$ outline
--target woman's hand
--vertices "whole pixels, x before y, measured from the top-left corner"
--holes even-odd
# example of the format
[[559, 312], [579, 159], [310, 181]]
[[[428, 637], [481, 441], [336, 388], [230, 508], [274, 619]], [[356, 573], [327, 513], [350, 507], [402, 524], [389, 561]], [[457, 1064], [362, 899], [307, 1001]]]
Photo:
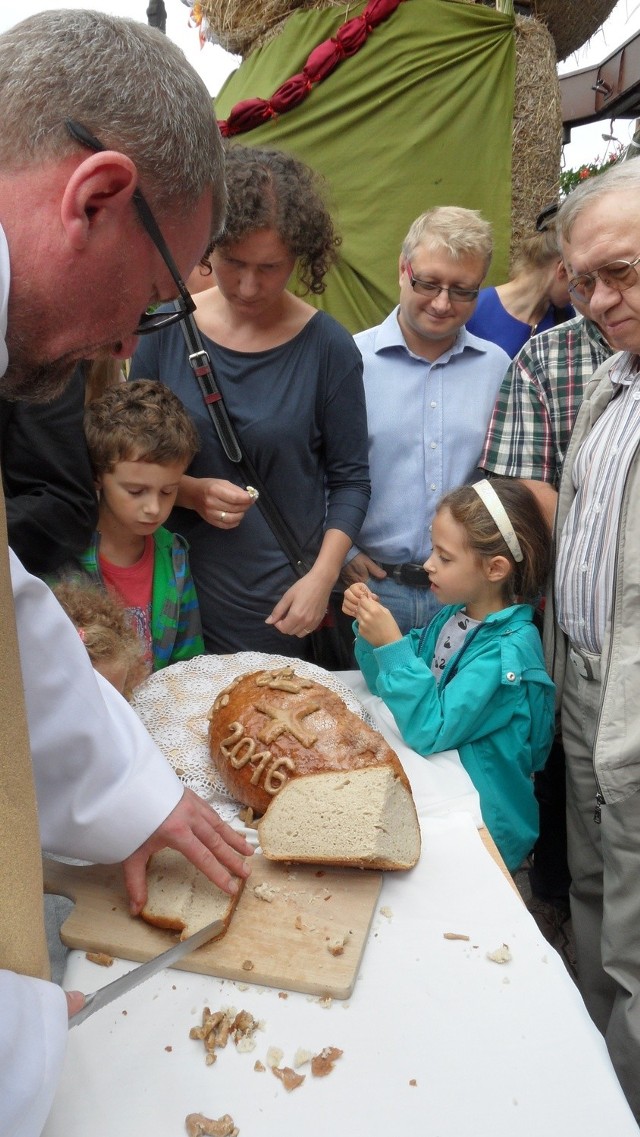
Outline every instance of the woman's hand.
[[343, 601], [342, 610], [345, 614], [355, 619], [358, 617], [358, 611], [361, 600], [366, 597], [377, 601], [378, 597], [368, 589], [364, 583], [355, 583], [345, 590]]
[[310, 572], [294, 583], [284, 594], [265, 621], [287, 635], [297, 636], [301, 638], [309, 634], [320, 624], [326, 613], [331, 587], [326, 585], [326, 581], [320, 581]]
[[391, 612], [370, 595], [362, 597], [358, 605], [356, 616], [360, 635], [374, 647], [380, 647], [404, 638]]
[[240, 524], [249, 508], [254, 504], [255, 497], [246, 490], [226, 480], [211, 478], [196, 478], [186, 474], [181, 480], [180, 489], [177, 500], [177, 505], [195, 510], [202, 518], [214, 527], [230, 530], [236, 527]]

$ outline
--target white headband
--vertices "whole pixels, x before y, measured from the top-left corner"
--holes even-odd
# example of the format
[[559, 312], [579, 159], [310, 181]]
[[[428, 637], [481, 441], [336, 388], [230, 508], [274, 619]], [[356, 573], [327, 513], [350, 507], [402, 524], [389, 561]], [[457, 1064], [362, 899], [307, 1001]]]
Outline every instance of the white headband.
[[477, 492], [495, 523], [516, 562], [522, 562], [524, 558], [519, 541], [505, 508], [490, 481], [486, 479], [473, 484], [472, 488]]

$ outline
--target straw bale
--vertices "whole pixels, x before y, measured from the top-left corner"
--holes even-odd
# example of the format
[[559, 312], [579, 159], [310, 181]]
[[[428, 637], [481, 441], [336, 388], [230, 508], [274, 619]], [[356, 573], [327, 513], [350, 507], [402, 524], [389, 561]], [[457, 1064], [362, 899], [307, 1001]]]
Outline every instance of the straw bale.
[[209, 37], [233, 54], [245, 56], [264, 44], [277, 35], [290, 15], [297, 10], [319, 10], [331, 7], [347, 8], [347, 0], [201, 0], [201, 9], [208, 23]]
[[[200, 7], [207, 20], [210, 38], [232, 53], [245, 56], [277, 35], [290, 15], [298, 9], [321, 10], [331, 7], [348, 8], [347, 0], [201, 0]], [[528, 3], [534, 16], [546, 24], [554, 40], [558, 59], [564, 59], [592, 37], [615, 7], [616, 0], [523, 0], [521, 7]], [[452, 2], [475, 3], [487, 0], [448, 0]]]
[[555, 42], [557, 57], [561, 61], [577, 50], [593, 36], [614, 9], [617, 0], [531, 0], [536, 17], [547, 25]]
[[517, 16], [515, 33], [516, 61], [512, 147], [512, 252], [523, 237], [535, 232], [535, 220], [542, 208], [558, 198], [562, 137], [562, 119], [560, 89], [557, 75], [554, 42], [547, 28], [535, 18]]

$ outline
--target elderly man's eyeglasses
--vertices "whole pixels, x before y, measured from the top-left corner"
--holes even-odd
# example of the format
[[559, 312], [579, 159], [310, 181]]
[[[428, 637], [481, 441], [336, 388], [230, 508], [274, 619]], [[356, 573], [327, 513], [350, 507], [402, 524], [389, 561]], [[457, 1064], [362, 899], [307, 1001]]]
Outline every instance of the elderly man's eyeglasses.
[[[143, 335], [165, 327], [183, 319], [195, 310], [196, 305], [184, 283], [149, 205], [140, 190], [136, 188], [133, 193], [132, 199], [143, 227], [162, 258], [176, 286], [179, 296], [176, 310], [169, 312], [148, 311], [142, 314], [140, 321], [135, 331], [135, 335]], [[96, 152], [106, 151], [106, 147], [81, 124], [70, 119], [66, 119], [65, 126], [72, 138], [81, 145]]]
[[623, 260], [615, 260], [590, 273], [583, 273], [569, 280], [568, 289], [570, 294], [580, 301], [587, 302], [591, 299], [595, 291], [597, 280], [600, 279], [605, 286], [621, 292], [628, 290], [638, 281], [639, 275], [635, 266], [640, 262], [640, 256], [631, 262]]
[[470, 289], [454, 286], [448, 287], [435, 282], [426, 281], [415, 277], [411, 264], [406, 262], [411, 287], [415, 292], [435, 299], [442, 292], [446, 292], [451, 303], [471, 303], [477, 299], [479, 292], [479, 287]]

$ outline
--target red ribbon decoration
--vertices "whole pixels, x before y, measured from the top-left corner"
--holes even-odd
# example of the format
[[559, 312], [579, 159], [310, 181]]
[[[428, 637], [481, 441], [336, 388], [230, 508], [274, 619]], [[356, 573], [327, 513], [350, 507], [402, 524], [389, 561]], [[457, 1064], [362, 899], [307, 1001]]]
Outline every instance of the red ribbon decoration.
[[289, 110], [303, 102], [310, 92], [314, 84], [321, 82], [345, 59], [356, 54], [364, 44], [372, 30], [391, 15], [403, 0], [371, 0], [360, 15], [344, 23], [333, 37], [318, 45], [310, 54], [302, 71], [285, 81], [268, 100], [256, 98], [241, 101], [233, 107], [227, 119], [218, 122], [222, 136], [227, 137], [246, 132]]

